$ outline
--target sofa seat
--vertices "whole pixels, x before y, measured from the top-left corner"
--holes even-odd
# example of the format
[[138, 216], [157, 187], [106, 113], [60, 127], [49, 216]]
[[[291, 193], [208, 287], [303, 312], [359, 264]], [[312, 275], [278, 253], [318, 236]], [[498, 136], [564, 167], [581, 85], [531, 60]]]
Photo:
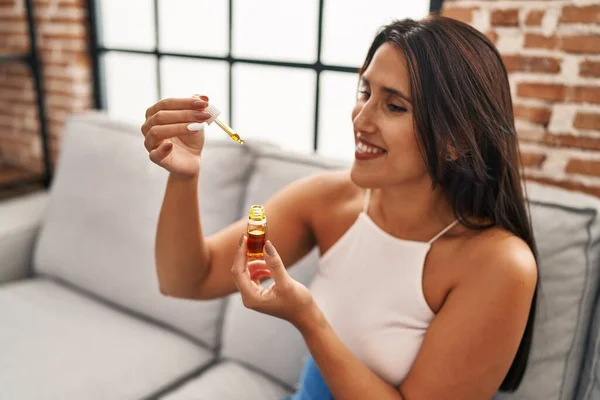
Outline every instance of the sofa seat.
[[25, 400], [32, 399], [113, 399], [140, 399], [158, 392], [180, 379], [192, 373], [212, 361], [213, 357], [211, 352], [172, 332], [124, 313], [50, 279], [39, 277], [0, 285], [0, 388], [0, 398]]
[[269, 379], [264, 375], [233, 361], [223, 360], [203, 372], [199, 377], [192, 380], [176, 390], [161, 398], [161, 400], [257, 400], [280, 400], [291, 393], [287, 388]]

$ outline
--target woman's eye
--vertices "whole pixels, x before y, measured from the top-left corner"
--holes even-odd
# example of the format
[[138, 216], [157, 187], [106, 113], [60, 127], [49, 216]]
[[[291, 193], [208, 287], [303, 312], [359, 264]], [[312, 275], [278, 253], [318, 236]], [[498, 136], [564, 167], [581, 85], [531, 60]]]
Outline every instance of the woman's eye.
[[388, 107], [390, 111], [395, 112], [406, 112], [407, 110], [405, 107], [399, 106], [393, 104], [389, 104]]
[[361, 98], [362, 97], [368, 98], [370, 95], [370, 93], [368, 91], [364, 90], [359, 90], [358, 92]]

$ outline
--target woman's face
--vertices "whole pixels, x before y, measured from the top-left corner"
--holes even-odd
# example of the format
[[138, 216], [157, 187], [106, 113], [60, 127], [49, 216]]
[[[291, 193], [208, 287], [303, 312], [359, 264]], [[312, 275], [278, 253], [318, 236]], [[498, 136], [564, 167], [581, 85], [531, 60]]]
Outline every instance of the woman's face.
[[384, 187], [416, 182], [428, 178], [427, 171], [414, 130], [412, 109], [407, 68], [404, 53], [389, 43], [385, 43], [379, 47], [367, 69], [361, 77], [358, 90], [358, 99], [352, 113], [356, 148], [355, 157], [351, 172], [352, 180], [360, 187]]

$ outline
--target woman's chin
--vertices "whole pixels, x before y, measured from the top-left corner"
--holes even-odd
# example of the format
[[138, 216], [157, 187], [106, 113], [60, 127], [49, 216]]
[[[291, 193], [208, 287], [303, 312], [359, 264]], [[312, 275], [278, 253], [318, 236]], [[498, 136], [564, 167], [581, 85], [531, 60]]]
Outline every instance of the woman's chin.
[[354, 162], [352, 165], [350, 172], [350, 177], [353, 183], [358, 186], [364, 188], [373, 188], [378, 186], [378, 174], [374, 173], [374, 171], [370, 171], [366, 169]]

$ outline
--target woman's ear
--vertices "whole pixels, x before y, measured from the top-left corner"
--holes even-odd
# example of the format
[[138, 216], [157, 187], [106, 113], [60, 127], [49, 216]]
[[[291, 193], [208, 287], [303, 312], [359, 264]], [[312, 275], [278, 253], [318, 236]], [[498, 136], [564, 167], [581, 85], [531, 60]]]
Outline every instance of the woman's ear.
[[446, 149], [446, 151], [445, 160], [448, 162], [452, 162], [457, 160], [458, 158], [458, 153], [453, 145], [448, 145]]

